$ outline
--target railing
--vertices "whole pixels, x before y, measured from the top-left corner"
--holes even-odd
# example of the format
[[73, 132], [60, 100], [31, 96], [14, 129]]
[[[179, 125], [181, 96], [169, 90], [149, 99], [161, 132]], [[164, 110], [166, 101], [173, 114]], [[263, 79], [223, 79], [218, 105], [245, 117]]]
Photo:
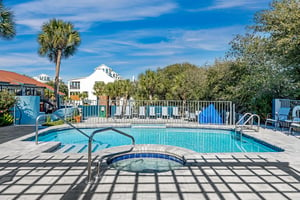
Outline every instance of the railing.
[[[85, 133], [79, 129], [69, 122], [64, 119], [58, 115], [51, 113], [53, 114], [47, 114], [41, 115], [36, 118], [36, 126], [35, 143], [38, 144], [38, 127], [39, 121], [41, 117], [47, 117], [53, 115], [57, 117], [62, 120], [76, 130], [88, 138], [88, 183], [90, 183], [92, 177], [91, 177], [92, 153], [92, 143], [94, 139], [92, 138], [98, 133], [100, 133], [106, 131], [111, 130], [125, 136], [130, 138], [132, 141], [131, 147], [129, 150], [113, 153], [105, 155], [101, 157], [99, 162], [101, 163], [104, 158], [120, 154], [129, 152], [130, 151], [134, 148], [135, 142], [135, 141], [134, 137], [114, 128], [110, 127], [101, 129], [95, 130], [90, 136]], [[99, 169], [98, 167], [98, 171], [99, 173]]]
[[[256, 114], [249, 113], [245, 113], [239, 120], [236, 124], [234, 129], [241, 128], [241, 131], [244, 127], [245, 128], [251, 129], [257, 132], [259, 131], [260, 123], [260, 117]], [[257, 124], [255, 129], [253, 126], [254, 126], [254, 118], [258, 119], [257, 120]], [[244, 122], [241, 125], [241, 123], [243, 120]], [[246, 118], [247, 117], [249, 118]]]
[[106, 131], [111, 130], [115, 132], [130, 138], [132, 141], [131, 148], [128, 150], [114, 153], [108, 154], [105, 155], [100, 158], [99, 161], [100, 164], [98, 164], [98, 174], [99, 176], [99, 172], [101, 165], [101, 164], [104, 158], [109, 157], [120, 154], [129, 152], [133, 149], [135, 144], [135, 140], [133, 136], [127, 134], [121, 131], [111, 127], [106, 128], [100, 129], [94, 131], [89, 138], [88, 147], [88, 182], [91, 183], [92, 176], [91, 171], [91, 165], [92, 159], [91, 161], [92, 147], [92, 143], [94, 135], [95, 135], [98, 133], [100, 133]]
[[38, 144], [38, 129], [39, 121], [41, 117], [51, 117], [51, 115], [53, 115], [60, 119], [60, 120], [65, 121], [63, 122], [69, 125], [76, 130], [88, 138], [89, 138], [89, 136], [78, 128], [74, 126], [74, 125], [58, 115], [57, 115], [53, 113], [51, 114], [45, 114], [39, 115], [36, 119], [36, 126], [35, 131], [36, 129], [35, 139], [35, 143]]
[[[117, 101], [107, 100], [84, 100], [85, 104], [81, 101], [68, 101], [63, 105], [78, 107], [81, 111], [82, 118], [85, 123], [97, 124], [98, 123], [128, 123], [137, 124], [170, 123], [191, 123], [210, 124], [208, 123], [219, 124], [234, 125], [235, 121], [235, 105], [230, 101], [190, 101], [168, 100], [121, 100]], [[208, 112], [212, 112], [211, 117], [215, 117], [207, 121], [200, 116], [207, 115]]]

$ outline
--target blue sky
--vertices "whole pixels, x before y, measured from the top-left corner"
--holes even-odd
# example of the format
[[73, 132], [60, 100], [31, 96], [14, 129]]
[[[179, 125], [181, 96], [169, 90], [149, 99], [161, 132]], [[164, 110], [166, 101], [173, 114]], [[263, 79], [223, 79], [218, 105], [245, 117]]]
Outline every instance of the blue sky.
[[88, 76], [100, 64], [108, 65], [125, 78], [137, 77], [141, 73], [148, 69], [156, 70], [171, 64], [187, 62], [200, 66], [213, 63], [215, 59], [224, 57], [225, 53], [229, 48], [228, 44], [236, 34], [243, 34], [247, 25], [253, 24], [254, 13], [263, 9], [268, 9], [272, 0], [108, 0], [21, 0], [15, 1], [3, 0], [4, 5], [14, 11], [17, 27], [17, 36], [12, 40], [0, 40], [0, 69], [33, 76], [45, 73], [54, 77], [55, 71], [54, 63], [49, 62], [47, 58], [38, 56], [37, 52], [38, 48], [37, 36], [40, 32], [42, 24], [53, 18], [61, 19], [72, 22], [80, 34], [82, 41], [77, 53], [72, 57], [62, 61], [60, 75], [65, 82], [70, 79]]

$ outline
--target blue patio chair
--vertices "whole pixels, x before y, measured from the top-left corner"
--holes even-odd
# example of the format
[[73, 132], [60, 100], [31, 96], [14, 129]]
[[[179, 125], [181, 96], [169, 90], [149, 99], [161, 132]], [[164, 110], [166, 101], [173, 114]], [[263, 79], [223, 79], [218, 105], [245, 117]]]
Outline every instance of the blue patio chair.
[[275, 126], [275, 131], [284, 121], [285, 123], [288, 119], [288, 116], [291, 108], [289, 107], [280, 107], [279, 111], [275, 113], [275, 115], [272, 119], [270, 114], [269, 113], [265, 122], [265, 127], [267, 127], [267, 124], [271, 124]]

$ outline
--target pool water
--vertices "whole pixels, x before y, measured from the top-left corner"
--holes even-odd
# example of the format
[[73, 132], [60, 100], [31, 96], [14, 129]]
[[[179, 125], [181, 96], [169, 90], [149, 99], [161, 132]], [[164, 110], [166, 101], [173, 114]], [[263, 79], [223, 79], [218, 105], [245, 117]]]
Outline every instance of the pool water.
[[[197, 152], [204, 153], [240, 152], [274, 152], [283, 151], [283, 150], [267, 143], [237, 132], [229, 130], [209, 129], [170, 128], [119, 128], [117, 129], [135, 137], [136, 144], [156, 144], [176, 146], [189, 149]], [[82, 148], [87, 146], [88, 140], [85, 136], [73, 129], [63, 130], [51, 131], [40, 134], [38, 140], [46, 142], [53, 141], [61, 142], [62, 146], [70, 146], [70, 150], [76, 148], [76, 145], [82, 145], [81, 152], [87, 152], [86, 148]], [[94, 136], [93, 149], [94, 152], [105, 148], [131, 144], [131, 140], [128, 138], [113, 131], [105, 131]], [[97, 129], [80, 129], [89, 135]], [[30, 141], [34, 141], [34, 137], [27, 139]]]
[[145, 173], [155, 173], [168, 171], [177, 169], [183, 166], [184, 164], [183, 160], [180, 159], [170, 155], [155, 153], [132, 153], [134, 154], [130, 154], [118, 156], [108, 160], [108, 164], [112, 167], [118, 170], [134, 172]]

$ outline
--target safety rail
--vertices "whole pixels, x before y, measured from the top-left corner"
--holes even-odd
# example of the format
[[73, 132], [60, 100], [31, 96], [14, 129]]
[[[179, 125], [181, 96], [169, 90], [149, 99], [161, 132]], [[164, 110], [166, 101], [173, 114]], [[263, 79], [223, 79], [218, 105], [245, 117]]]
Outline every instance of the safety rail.
[[115, 132], [130, 138], [132, 141], [131, 147], [129, 150], [117, 152], [115, 153], [107, 154], [103, 156], [99, 159], [98, 173], [99, 175], [99, 169], [104, 158], [109, 157], [120, 154], [129, 152], [133, 149], [135, 144], [135, 140], [134, 137], [123, 132], [112, 127], [106, 127], [108, 128], [99, 129], [94, 131], [89, 138], [88, 147], [88, 183], [90, 183], [92, 178], [91, 168], [92, 162], [91, 158], [92, 150], [92, 144], [93, 138], [95, 134], [110, 130], [114, 131]]
[[116, 155], [129, 152], [133, 149], [135, 144], [135, 140], [134, 137], [123, 132], [112, 127], [110, 127], [99, 129], [94, 131], [90, 136], [85, 133], [79, 129], [69, 122], [65, 120], [61, 117], [58, 115], [51, 113], [53, 114], [47, 114], [39, 115], [36, 119], [36, 126], [35, 143], [38, 144], [38, 124], [41, 117], [47, 117], [53, 115], [54, 115], [65, 122], [66, 123], [79, 132], [88, 138], [88, 183], [92, 182], [91, 181], [92, 176], [91, 172], [92, 158], [92, 143], [94, 140], [93, 138], [95, 134], [110, 130], [111, 130], [125, 136], [130, 138], [132, 141], [131, 147], [129, 150], [123, 151], [118, 152], [105, 155], [100, 158], [100, 161], [101, 163], [104, 158]]
[[[250, 113], [245, 113], [237, 123], [236, 122], [235, 129], [240, 128], [241, 128], [242, 131], [242, 129], [247, 127], [248, 128], [253, 130], [257, 132], [259, 131], [260, 123], [260, 119], [259, 115]], [[256, 128], [257, 126], [256, 130], [253, 126], [254, 126], [254, 120], [255, 116], [257, 119], [257, 123]], [[244, 122], [243, 124], [240, 124], [243, 120], [245, 120]], [[247, 117], [249, 117], [246, 120], [244, 119]]]
[[89, 136], [78, 128], [76, 127], [71, 123], [66, 120], [60, 116], [56, 114], [52, 113], [53, 114], [45, 114], [39, 115], [36, 119], [36, 130], [35, 139], [35, 143], [38, 144], [38, 127], [39, 121], [41, 117], [51, 117], [51, 115], [54, 115], [55, 116], [66, 123], [67, 124], [82, 134], [88, 138], [90, 138], [90, 136]]

